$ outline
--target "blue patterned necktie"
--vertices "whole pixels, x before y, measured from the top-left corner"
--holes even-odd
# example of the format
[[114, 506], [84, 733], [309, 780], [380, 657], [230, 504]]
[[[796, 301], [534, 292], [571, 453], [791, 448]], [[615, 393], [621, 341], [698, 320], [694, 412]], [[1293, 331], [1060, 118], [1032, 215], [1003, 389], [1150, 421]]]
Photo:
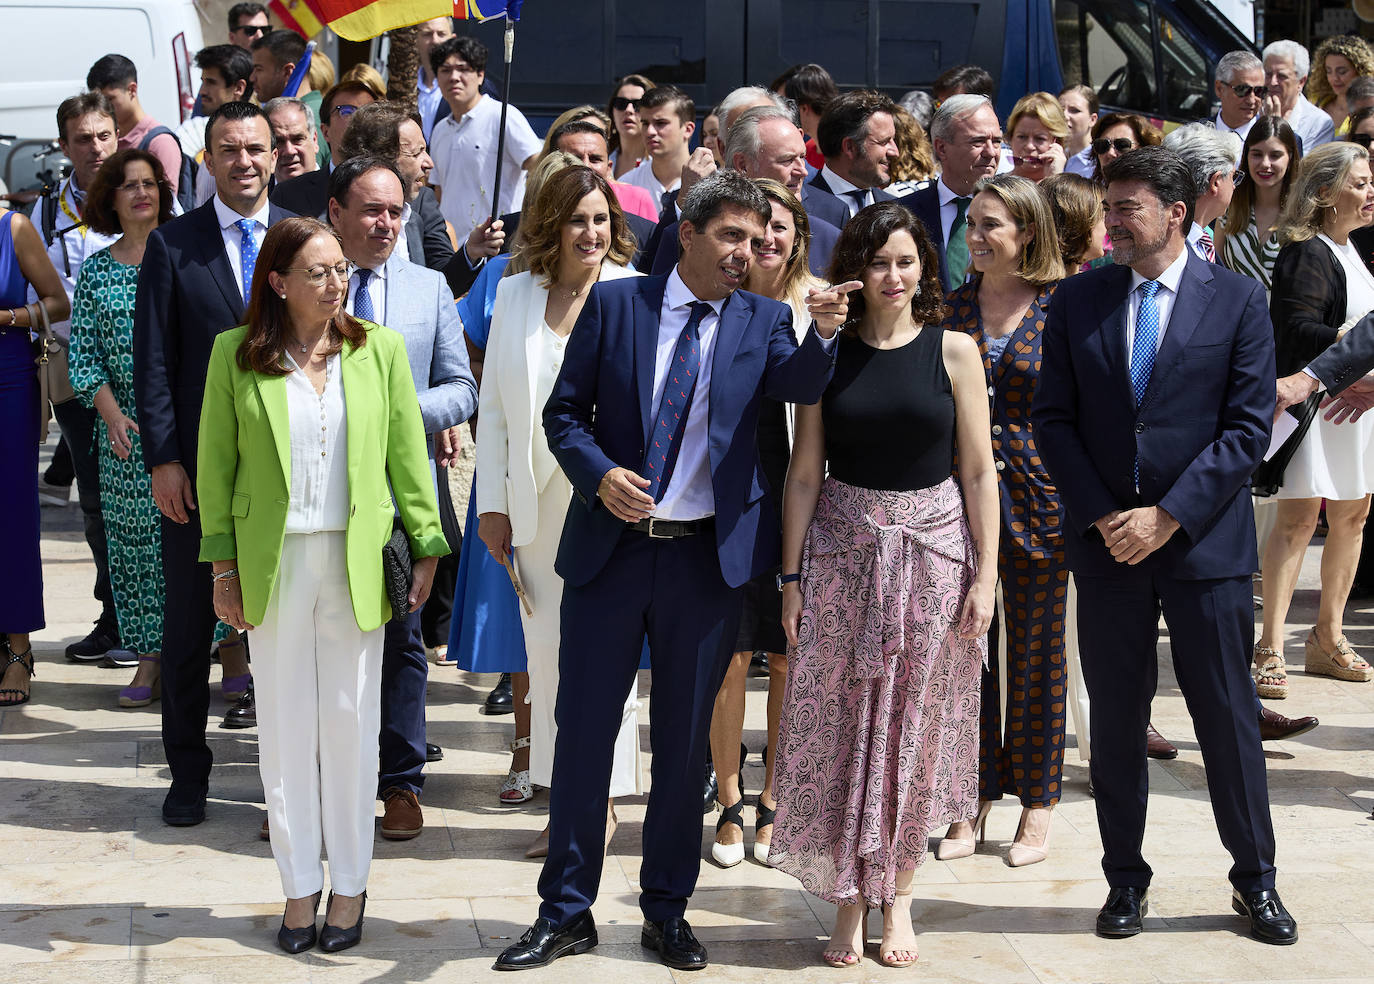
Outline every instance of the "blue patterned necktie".
[[[1140, 286], [1141, 297], [1136, 318], [1135, 335], [1131, 351], [1130, 376], [1137, 409], [1141, 404], [1149, 384], [1155, 361], [1160, 327], [1159, 310], [1156, 295], [1161, 285], [1157, 280], [1144, 281]], [[1135, 479], [1138, 488], [1139, 482], [1139, 457], [1137, 453], [1135, 464]]]
[[258, 248], [254, 235], [256, 220], [247, 218], [238, 220], [235, 224], [240, 233], [240, 254], [242, 278], [242, 290], [245, 306], [249, 304], [251, 295], [253, 274], [258, 253]]
[[709, 304], [700, 301], [690, 304], [690, 316], [679, 338], [672, 357], [646, 455], [642, 476], [651, 482], [645, 492], [658, 503], [661, 493], [667, 489], [677, 458], [700, 367], [700, 321], [712, 310]]
[[358, 268], [357, 273], [358, 280], [354, 298], [354, 317], [360, 320], [375, 321], [375, 314], [370, 295], [367, 288], [368, 283], [374, 272], [366, 268]]

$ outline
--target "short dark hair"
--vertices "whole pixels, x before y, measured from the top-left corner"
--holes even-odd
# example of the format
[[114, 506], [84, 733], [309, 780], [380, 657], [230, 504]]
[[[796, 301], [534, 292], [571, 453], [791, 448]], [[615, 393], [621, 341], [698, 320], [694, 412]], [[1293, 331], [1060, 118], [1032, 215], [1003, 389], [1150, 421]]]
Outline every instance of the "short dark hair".
[[211, 113], [207, 121], [205, 129], [205, 145], [207, 153], [211, 153], [213, 128], [221, 121], [239, 121], [257, 118], [262, 119], [268, 126], [270, 133], [270, 122], [260, 106], [246, 101], [230, 101], [222, 104]]
[[86, 84], [88, 89], [99, 90], [114, 86], [122, 87], [137, 82], [137, 70], [133, 61], [123, 55], [111, 53], [102, 57], [95, 62], [87, 73]]
[[605, 130], [600, 126], [585, 119], [578, 119], [569, 121], [555, 128], [549, 136], [548, 144], [550, 148], [557, 149], [557, 144], [562, 137], [572, 134], [595, 134], [606, 140], [609, 148], [609, 139]]
[[1182, 202], [1186, 208], [1183, 226], [1184, 233], [1191, 227], [1197, 193], [1197, 186], [1191, 169], [1178, 154], [1161, 146], [1143, 146], [1130, 151], [1108, 164], [1104, 171], [1104, 177], [1107, 184], [1119, 181], [1138, 181], [1144, 183], [1159, 199], [1166, 208], [1176, 202]]
[[657, 86], [647, 91], [639, 103], [641, 110], [668, 106], [678, 116], [680, 123], [695, 122], [695, 106], [693, 101], [684, 90], [674, 85], [666, 84]]
[[488, 50], [484, 44], [475, 38], [467, 35], [456, 35], [435, 46], [430, 52], [431, 71], [437, 76], [440, 67], [448, 58], [456, 55], [477, 72], [484, 74], [488, 57]]
[[871, 117], [881, 111], [895, 116], [896, 104], [885, 94], [871, 90], [854, 90], [838, 96], [830, 103], [817, 125], [816, 141], [822, 155], [828, 158], [841, 157], [844, 139], [850, 139], [861, 142], [866, 138]]
[[174, 200], [172, 189], [160, 160], [149, 152], [133, 148], [118, 151], [103, 162], [87, 191], [82, 210], [82, 219], [94, 232], [107, 236], [123, 234], [122, 226], [113, 204], [115, 193], [124, 182], [126, 166], [131, 162], [140, 161], [150, 166], [159, 190], [158, 224], [162, 224], [172, 219]]
[[400, 157], [400, 126], [407, 118], [404, 108], [389, 102], [375, 102], [359, 108], [354, 112], [339, 143], [339, 160], [373, 157], [395, 162]]
[[114, 121], [116, 116], [107, 98], [98, 90], [92, 90], [66, 98], [60, 103], [56, 113], [56, 117], [59, 139], [67, 140], [66, 125], [71, 121], [93, 113], [101, 114]]
[[239, 25], [241, 21], [255, 17], [260, 14], [267, 15], [267, 9], [263, 4], [254, 2], [238, 2], [229, 8], [227, 16], [227, 25], [230, 32], [234, 31]]
[[955, 90], [961, 90], [965, 93], [985, 96], [991, 100], [995, 98], [995, 89], [992, 77], [986, 69], [974, 64], [965, 64], [950, 68], [937, 77], [932, 86], [933, 93], [939, 98], [946, 97]]
[[[839, 94], [838, 88], [829, 72], [822, 66], [812, 63], [795, 66], [781, 84], [783, 95], [794, 102], [798, 107], [807, 106], [819, 114], [823, 114], [831, 103]], [[778, 88], [776, 84], [770, 88], [774, 91]]]
[[213, 68], [219, 72], [228, 86], [232, 87], [241, 81], [248, 83], [244, 98], [248, 98], [252, 91], [251, 78], [253, 66], [251, 56], [241, 47], [231, 44], [220, 44], [206, 47], [197, 52], [195, 59], [196, 67], [202, 70]]
[[347, 207], [348, 197], [354, 182], [366, 174], [376, 170], [385, 170], [395, 175], [402, 189], [403, 197], [407, 184], [396, 165], [394, 157], [390, 159], [376, 156], [362, 156], [348, 159], [334, 167], [328, 178], [328, 198], [339, 202], [342, 206]]
[[293, 31], [285, 29], [277, 29], [259, 37], [252, 43], [252, 51], [267, 49], [278, 65], [299, 64], [306, 49], [306, 40], [300, 35]]
[[[913, 298], [911, 308], [913, 317], [919, 325], [939, 322], [944, 312], [944, 290], [940, 281], [938, 256], [922, 222], [907, 208], [895, 201], [885, 201], [865, 207], [845, 224], [834, 248], [828, 273], [832, 284], [861, 279], [876, 253], [897, 231], [907, 231], [914, 241], [921, 268], [919, 290]], [[863, 317], [865, 306], [861, 290], [848, 294], [848, 314], [852, 321]]]
[[732, 169], [719, 169], [697, 183], [679, 200], [680, 220], [690, 222], [695, 229], [702, 230], [730, 204], [755, 213], [765, 224], [771, 219], [772, 207], [764, 193], [751, 179]]

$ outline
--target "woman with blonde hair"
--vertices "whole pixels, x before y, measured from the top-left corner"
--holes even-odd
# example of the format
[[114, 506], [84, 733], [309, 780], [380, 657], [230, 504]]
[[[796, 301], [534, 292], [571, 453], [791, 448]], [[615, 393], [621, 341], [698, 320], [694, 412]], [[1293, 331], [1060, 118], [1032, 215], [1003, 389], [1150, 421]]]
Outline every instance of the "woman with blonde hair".
[[1327, 37], [1313, 53], [1306, 94], [1308, 99], [1331, 117], [1338, 137], [1346, 135], [1349, 110], [1345, 96], [1349, 86], [1358, 76], [1374, 76], [1374, 48], [1363, 38], [1349, 34]]
[[[531, 213], [521, 222], [520, 245], [498, 289], [485, 353], [477, 431], [476, 491], [479, 536], [494, 561], [516, 571], [531, 606], [522, 615], [529, 679], [531, 784], [551, 787], [556, 732], [555, 712], [559, 675], [561, 579], [553, 567], [573, 486], [549, 450], [541, 412], [553, 389], [568, 341], [590, 291], [598, 282], [637, 275], [626, 267], [634, 248], [623, 214], [605, 178], [588, 167], [564, 167], [543, 182]], [[633, 687], [625, 703], [612, 770], [606, 844], [614, 833], [613, 798], [641, 793], [636, 695]], [[528, 858], [547, 855], [547, 827], [525, 853]]]
[[[1369, 682], [1374, 675], [1368, 662], [1351, 650], [1343, 632], [1343, 614], [1353, 581], [1374, 482], [1374, 415], [1337, 425], [1320, 416], [1316, 395], [1290, 412], [1299, 418], [1299, 428], [1256, 473], [1255, 492], [1278, 497], [1276, 522], [1263, 556], [1263, 628], [1254, 650], [1256, 685], [1261, 697], [1284, 698], [1288, 688], [1283, 652], [1287, 615], [1307, 544], [1311, 541], [1323, 498], [1329, 530], [1322, 553], [1320, 605], [1316, 622], [1305, 638], [1305, 671], [1353, 682]], [[1283, 246], [1274, 267], [1271, 307], [1279, 377], [1299, 371], [1374, 308], [1374, 280], [1349, 235], [1374, 220], [1374, 190], [1368, 150], [1351, 142], [1332, 142], [1316, 148], [1302, 160], [1277, 230]]]
[[1007, 120], [1006, 130], [1013, 157], [1013, 174], [1036, 182], [1063, 171], [1067, 161], [1065, 146], [1070, 130], [1060, 103], [1051, 93], [1042, 91], [1027, 94], [1017, 102]]
[[1053, 219], [1066, 276], [1110, 263], [1104, 247], [1107, 238], [1102, 186], [1076, 173], [1065, 172], [1045, 178], [1037, 187], [1045, 196]]
[[[781, 619], [781, 600], [776, 581], [781, 569], [773, 569], [743, 587], [743, 610], [734, 652], [715, 703], [709, 737], [719, 786], [717, 805], [720, 815], [710, 855], [722, 867], [732, 867], [744, 860], [743, 788], [735, 749], [740, 747], [745, 715], [745, 694], [752, 653], [767, 653], [769, 677], [764, 782], [755, 804], [753, 857], [767, 865], [776, 802], [773, 792], [776, 740], [787, 673], [786, 642]], [[781, 183], [771, 179], [754, 180], [772, 206], [772, 215], [743, 286], [747, 290], [787, 304], [793, 310], [793, 327], [800, 339], [811, 319], [805, 302], [808, 290], [821, 288], [821, 281], [809, 272], [810, 226], [808, 216], [799, 199]], [[759, 455], [772, 503], [781, 515], [782, 492], [789, 463], [795, 411], [792, 406], [765, 397], [760, 407], [757, 434]]]
[[[1028, 415], [1038, 383], [1042, 335], [1052, 294], [1065, 273], [1050, 207], [1035, 183], [1013, 174], [982, 179], [975, 187], [966, 234], [975, 277], [949, 294], [944, 329], [966, 333], [979, 345], [988, 390], [1001, 517], [998, 562], [1002, 617], [989, 641], [990, 663], [983, 676], [978, 811], [975, 820], [953, 823], [936, 851], [941, 861], [969, 856], [984, 833], [990, 806], [1006, 792], [1019, 798], [1023, 811], [1008, 862], [1014, 867], [1036, 863], [1047, 858], [1051, 812], [1061, 797], [1068, 671], [1065, 642], [1069, 583], [1061, 526], [1064, 511], [1055, 485], [1041, 461]], [[1007, 720], [1002, 722], [998, 659], [1006, 666]]]

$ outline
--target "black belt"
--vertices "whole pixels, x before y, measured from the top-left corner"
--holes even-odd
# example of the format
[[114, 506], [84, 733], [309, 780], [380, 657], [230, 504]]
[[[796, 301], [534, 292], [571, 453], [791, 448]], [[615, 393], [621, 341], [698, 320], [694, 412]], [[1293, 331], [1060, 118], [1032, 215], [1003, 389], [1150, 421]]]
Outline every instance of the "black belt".
[[704, 533], [713, 528], [715, 517], [710, 516], [699, 519], [687, 521], [660, 519], [649, 517], [628, 525], [628, 529], [646, 534], [652, 539], [676, 539]]

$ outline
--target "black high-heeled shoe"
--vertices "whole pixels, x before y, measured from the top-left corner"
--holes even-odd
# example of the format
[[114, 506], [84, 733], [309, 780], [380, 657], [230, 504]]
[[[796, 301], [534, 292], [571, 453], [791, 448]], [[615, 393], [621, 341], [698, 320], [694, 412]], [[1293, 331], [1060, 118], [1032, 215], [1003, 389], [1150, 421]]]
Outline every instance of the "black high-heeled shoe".
[[[366, 890], [361, 896], [361, 904], [357, 920], [352, 927], [344, 928], [335, 927], [326, 922], [319, 936], [319, 947], [326, 952], [338, 952], [352, 947], [360, 943], [367, 896]], [[331, 902], [334, 895], [331, 889], [329, 898]]]
[[[277, 937], [277, 941], [280, 948], [290, 954], [298, 954], [313, 947], [317, 939], [317, 929], [313, 916], [309, 925], [301, 928], [290, 929], [285, 926], [285, 913]], [[317, 892], [314, 897], [314, 904], [312, 908], [312, 913], [317, 911], [322, 892]]]

